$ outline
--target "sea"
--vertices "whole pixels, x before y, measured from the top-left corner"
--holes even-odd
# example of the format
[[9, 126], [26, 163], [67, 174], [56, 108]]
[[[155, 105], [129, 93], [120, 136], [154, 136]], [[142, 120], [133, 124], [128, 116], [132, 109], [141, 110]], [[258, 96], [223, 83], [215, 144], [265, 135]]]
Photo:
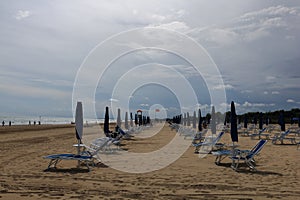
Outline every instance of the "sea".
[[[69, 124], [74, 123], [75, 119], [70, 117], [61, 117], [41, 116], [1, 116], [0, 114], [0, 120], [1, 126], [4, 120], [5, 125], [9, 125], [9, 122], [11, 122], [11, 125], [28, 125], [29, 123], [33, 125], [35, 121], [36, 125], [37, 124], [40, 122], [42, 124]], [[102, 123], [105, 121], [102, 119], [84, 119], [84, 123]]]

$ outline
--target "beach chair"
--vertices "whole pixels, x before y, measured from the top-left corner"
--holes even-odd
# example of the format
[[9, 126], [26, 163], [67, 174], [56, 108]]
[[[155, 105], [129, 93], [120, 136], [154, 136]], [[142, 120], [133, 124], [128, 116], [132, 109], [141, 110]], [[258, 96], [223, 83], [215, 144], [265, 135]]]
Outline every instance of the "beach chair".
[[235, 151], [235, 155], [233, 155], [229, 157], [232, 161], [232, 163], [231, 168], [237, 171], [240, 161], [244, 161], [245, 164], [253, 171], [257, 171], [255, 167], [255, 163], [254, 156], [256, 156], [262, 149], [267, 142], [267, 140], [260, 140], [250, 151], [248, 150], [237, 150]]
[[46, 170], [50, 170], [52, 168], [56, 169], [57, 168], [56, 165], [62, 160], [75, 160], [81, 163], [84, 163], [90, 172], [90, 165], [93, 166], [95, 165], [93, 156], [80, 155], [76, 154], [52, 154], [54, 155], [50, 155], [43, 157], [46, 159], [50, 159], [50, 161]]
[[119, 133], [122, 137], [122, 138], [126, 139], [130, 139], [135, 136], [131, 135], [128, 131], [125, 131], [119, 127], [118, 131]]
[[250, 135], [251, 139], [256, 139], [254, 138], [258, 136], [258, 139], [262, 139], [260, 138], [265, 137], [265, 139], [269, 139], [269, 134], [264, 133], [267, 129], [268, 128], [264, 128], [260, 130], [259, 131], [258, 133], [254, 133]]
[[77, 102], [75, 120], [75, 125], [76, 123], [75, 130], [76, 137], [78, 141], [76, 145], [77, 149], [77, 154], [66, 153], [62, 154], [55, 154], [49, 155], [42, 157], [45, 159], [50, 159], [47, 170], [49, 170], [52, 168], [56, 169], [57, 164], [61, 161], [64, 160], [73, 160], [78, 161], [78, 163], [77, 167], [79, 168], [81, 165], [81, 163], [84, 163], [90, 172], [90, 165], [93, 166], [95, 165], [93, 155], [83, 155], [81, 151], [81, 148], [85, 145], [82, 145], [83, 124], [83, 115], [82, 104], [81, 102]]
[[280, 144], [284, 144], [284, 142], [282, 141], [286, 140], [290, 141], [291, 144], [297, 144], [296, 139], [295, 137], [287, 137], [290, 132], [290, 130], [288, 130], [284, 132], [279, 135], [277, 135], [272, 139], [272, 143], [275, 144], [277, 144], [278, 141], [280, 141]]
[[191, 145], [195, 147], [195, 153], [199, 153], [200, 146], [201, 147], [203, 147], [204, 153], [210, 153], [213, 148], [220, 149], [226, 144], [220, 143], [218, 143], [224, 134], [226, 132], [220, 132], [218, 136], [216, 137], [205, 137], [204, 142], [194, 143]]

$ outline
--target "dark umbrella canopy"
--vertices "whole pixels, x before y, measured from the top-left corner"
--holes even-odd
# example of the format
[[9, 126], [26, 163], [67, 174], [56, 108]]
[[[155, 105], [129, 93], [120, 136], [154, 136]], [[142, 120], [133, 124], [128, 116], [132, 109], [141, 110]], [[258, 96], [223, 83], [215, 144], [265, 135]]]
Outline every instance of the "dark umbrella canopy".
[[258, 117], [254, 116], [254, 124], [257, 125], [257, 118]]
[[247, 128], [248, 120], [248, 115], [246, 113], [244, 120], [244, 128], [248, 129]]
[[269, 116], [267, 114], [266, 119], [266, 124], [268, 127], [269, 123]]
[[133, 127], [133, 115], [131, 111], [130, 114], [130, 126]]
[[138, 117], [136, 113], [135, 116], [135, 125], [138, 125]]
[[189, 112], [187, 112], [187, 125], [189, 128], [190, 124], [190, 119]]
[[281, 131], [285, 131], [285, 124], [284, 115], [284, 111], [281, 111], [279, 118], [279, 122], [278, 122], [281, 127]]
[[104, 126], [104, 133], [106, 134], [110, 132], [109, 129], [109, 109], [107, 106], [105, 111]]
[[262, 130], [263, 128], [263, 116], [261, 112], [259, 114], [259, 129]]
[[211, 121], [211, 125], [210, 123], [211, 127], [212, 134], [216, 134], [216, 119], [215, 108], [216, 107], [212, 106]]
[[128, 129], [129, 128], [128, 121], [128, 112], [126, 112], [125, 115], [125, 129]]
[[232, 100], [231, 105], [231, 136], [232, 142], [238, 142], [238, 138], [237, 123], [237, 116], [236, 114], [234, 102]]
[[198, 113], [199, 122], [198, 125], [198, 131], [202, 131], [203, 130], [202, 126], [202, 122], [203, 122], [201, 114], [201, 110], [199, 108]]

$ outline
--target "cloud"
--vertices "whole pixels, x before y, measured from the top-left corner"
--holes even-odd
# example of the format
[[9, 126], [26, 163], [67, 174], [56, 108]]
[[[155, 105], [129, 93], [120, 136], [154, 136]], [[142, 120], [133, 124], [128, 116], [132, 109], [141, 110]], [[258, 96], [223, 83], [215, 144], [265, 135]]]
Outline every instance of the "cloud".
[[280, 92], [276, 91], [272, 91], [271, 94], [276, 95], [280, 94]]
[[213, 87], [214, 90], [227, 89], [233, 89], [234, 87], [232, 85], [228, 84], [224, 84], [222, 85], [218, 85]]
[[26, 10], [18, 10], [18, 11], [15, 17], [17, 20], [21, 20], [26, 18], [32, 15], [32, 13], [30, 11]]
[[185, 22], [177, 21], [173, 21], [171, 22], [157, 25], [153, 24], [152, 24], [147, 27], [151, 27], [160, 28], [168, 29], [176, 31], [183, 33], [187, 33], [192, 30], [191, 29]]
[[286, 102], [289, 103], [295, 103], [295, 100], [291, 99], [287, 99]]
[[111, 98], [110, 97], [109, 102], [118, 102], [120, 100]]
[[272, 103], [251, 103], [247, 101], [246, 101], [241, 105], [244, 107], [264, 107], [273, 106], [276, 104]]
[[[190, 34], [194, 37], [198, 38], [202, 41], [213, 43], [220, 46], [230, 45], [234, 45], [243, 42], [251, 42], [259, 40], [265, 38], [274, 34], [274, 30], [283, 30], [281, 29], [289, 30], [293, 28], [294, 24], [289, 21], [291, 17], [299, 18], [299, 7], [289, 7], [278, 5], [251, 12], [246, 13], [240, 16], [229, 22], [225, 25], [219, 26], [214, 25], [209, 27], [197, 27], [192, 30]], [[288, 39], [296, 37], [292, 35], [289, 35]]]

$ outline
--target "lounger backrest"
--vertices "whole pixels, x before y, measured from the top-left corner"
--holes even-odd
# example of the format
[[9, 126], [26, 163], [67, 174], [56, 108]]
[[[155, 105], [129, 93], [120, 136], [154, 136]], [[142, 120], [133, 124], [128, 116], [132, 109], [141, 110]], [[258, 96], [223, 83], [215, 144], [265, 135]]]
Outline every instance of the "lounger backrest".
[[216, 142], [217, 144], [220, 139], [221, 139], [225, 132], [220, 132], [218, 136], [217, 136], [213, 142], [215, 144]]
[[283, 133], [282, 135], [283, 137], [287, 136], [290, 132], [289, 128], [288, 130]]
[[264, 128], [260, 130], [259, 133], [263, 133], [266, 129], [267, 128]]
[[253, 157], [259, 153], [263, 147], [267, 142], [267, 140], [260, 140], [252, 149], [246, 157], [248, 159]]

